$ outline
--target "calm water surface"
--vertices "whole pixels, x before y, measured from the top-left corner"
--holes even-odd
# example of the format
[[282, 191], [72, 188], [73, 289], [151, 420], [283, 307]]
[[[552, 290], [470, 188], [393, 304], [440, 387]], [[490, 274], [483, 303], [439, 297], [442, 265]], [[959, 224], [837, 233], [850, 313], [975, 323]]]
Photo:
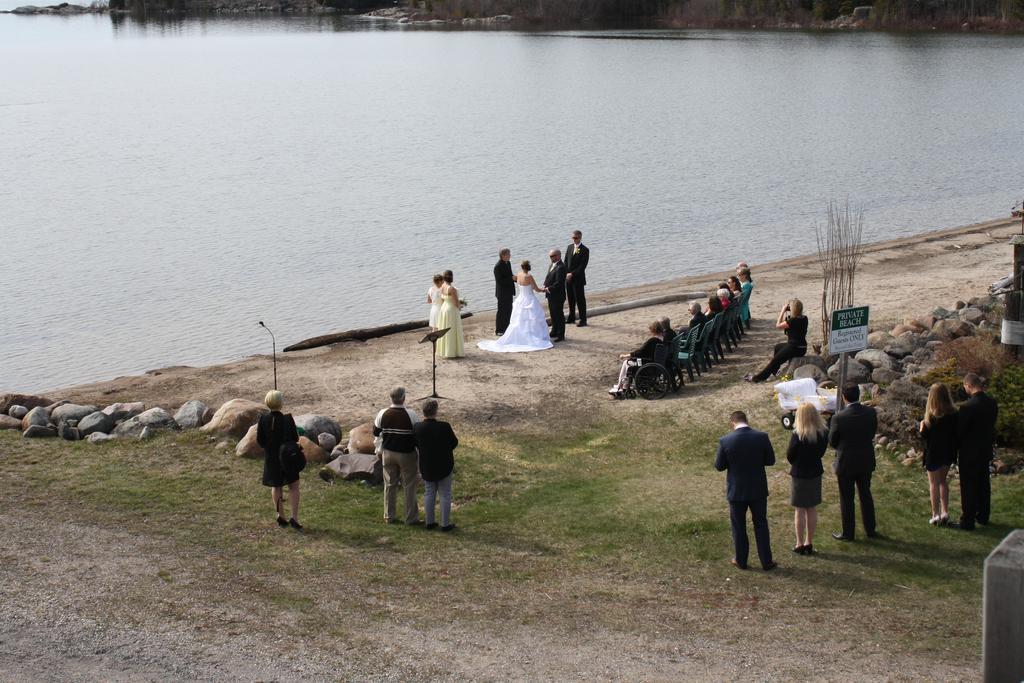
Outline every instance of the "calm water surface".
[[566, 245], [569, 229], [581, 227], [593, 252], [591, 289], [598, 290], [813, 251], [813, 225], [828, 198], [850, 196], [865, 205], [869, 240], [1004, 216], [1021, 195], [1024, 38], [995, 36], [635, 31], [543, 33], [376, 30], [377, 24], [334, 18], [250, 18], [141, 24], [101, 17], [0, 17], [0, 338], [0, 389], [40, 390], [176, 364], [205, 364], [265, 351], [267, 339], [255, 321], [266, 320], [283, 344], [331, 331], [427, 316], [424, 295], [433, 272], [450, 267], [473, 310], [493, 307], [491, 268], [499, 245], [543, 265], [547, 248]]

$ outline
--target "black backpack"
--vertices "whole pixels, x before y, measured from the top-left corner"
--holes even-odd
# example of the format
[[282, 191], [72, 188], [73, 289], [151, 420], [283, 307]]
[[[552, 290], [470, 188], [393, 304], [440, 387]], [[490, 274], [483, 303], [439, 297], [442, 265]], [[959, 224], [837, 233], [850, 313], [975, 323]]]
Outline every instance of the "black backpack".
[[[289, 475], [298, 475], [306, 466], [306, 459], [302, 450], [297, 442], [288, 441], [280, 445], [278, 453], [279, 461], [282, 473]], [[294, 424], [291, 415], [287, 415], [288, 420]], [[274, 424], [272, 420], [272, 433], [274, 430]]]

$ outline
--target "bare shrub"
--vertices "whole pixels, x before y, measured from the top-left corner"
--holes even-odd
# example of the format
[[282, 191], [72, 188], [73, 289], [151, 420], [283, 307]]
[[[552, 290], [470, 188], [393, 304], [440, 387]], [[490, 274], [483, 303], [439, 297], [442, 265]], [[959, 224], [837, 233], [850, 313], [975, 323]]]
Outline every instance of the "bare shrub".
[[823, 341], [827, 346], [831, 323], [831, 315], [834, 310], [850, 307], [854, 304], [856, 270], [863, 253], [863, 208], [852, 209], [848, 198], [842, 207], [834, 199], [827, 204], [827, 218], [825, 228], [815, 225], [818, 259], [823, 276], [821, 307], [821, 318]]
[[956, 370], [960, 375], [973, 372], [985, 378], [991, 378], [1003, 370], [1007, 363], [1011, 360], [1007, 351], [992, 334], [980, 334], [979, 335], [955, 339], [938, 347], [935, 352], [935, 360], [940, 364], [953, 360]]

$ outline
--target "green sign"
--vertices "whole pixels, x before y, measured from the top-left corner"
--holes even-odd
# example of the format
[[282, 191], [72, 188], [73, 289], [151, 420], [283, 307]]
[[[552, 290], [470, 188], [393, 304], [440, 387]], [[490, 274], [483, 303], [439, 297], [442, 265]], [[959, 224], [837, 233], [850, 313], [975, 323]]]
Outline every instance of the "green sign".
[[862, 306], [836, 310], [832, 312], [829, 345], [829, 351], [833, 353], [854, 352], [867, 348], [869, 306]]

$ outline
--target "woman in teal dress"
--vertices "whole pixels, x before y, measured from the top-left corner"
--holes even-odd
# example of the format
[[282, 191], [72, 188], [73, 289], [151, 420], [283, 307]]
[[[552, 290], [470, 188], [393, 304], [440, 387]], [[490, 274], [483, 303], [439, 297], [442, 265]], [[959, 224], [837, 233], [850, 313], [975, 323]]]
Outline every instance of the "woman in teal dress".
[[749, 268], [744, 267], [737, 270], [737, 274], [741, 283], [741, 293], [746, 296], [741, 307], [740, 314], [741, 320], [749, 329], [751, 316], [749, 306], [749, 298], [754, 285], [751, 277], [751, 273]]
[[444, 358], [456, 358], [464, 356], [464, 342], [458, 290], [453, 285], [453, 272], [447, 269], [443, 274], [444, 282], [440, 289], [441, 306], [436, 319], [436, 329], [451, 328], [449, 332], [439, 339], [437, 343], [437, 355]]

